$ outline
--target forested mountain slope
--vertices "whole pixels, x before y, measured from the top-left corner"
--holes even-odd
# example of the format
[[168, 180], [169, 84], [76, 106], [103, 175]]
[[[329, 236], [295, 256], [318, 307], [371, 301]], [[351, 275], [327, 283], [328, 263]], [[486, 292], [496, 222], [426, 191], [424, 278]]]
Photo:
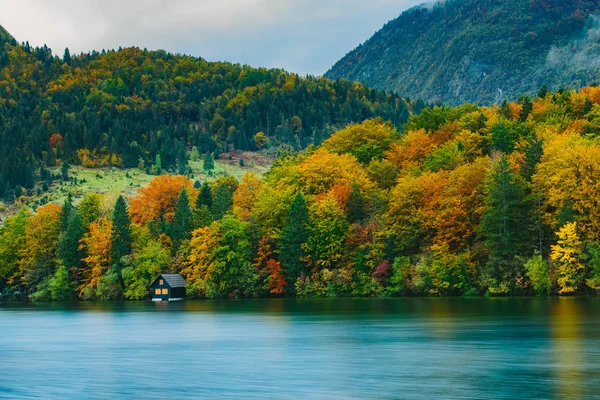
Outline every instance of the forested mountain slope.
[[188, 298], [246, 298], [276, 296], [321, 297], [426, 295], [459, 295], [591, 294], [600, 292], [600, 87], [587, 87], [578, 91], [551, 93], [542, 90], [537, 98], [488, 107], [469, 105], [425, 109], [420, 115], [412, 117], [400, 133], [386, 121], [370, 120], [341, 129], [317, 147], [312, 146], [300, 152], [281, 152], [269, 172], [261, 176], [249, 173], [239, 180], [224, 176], [201, 184], [183, 176], [159, 175], [128, 199], [90, 193], [77, 205], [68, 198], [63, 205], [45, 203], [33, 212], [26, 207], [0, 225], [0, 292], [8, 298], [26, 295], [37, 300], [148, 298], [150, 282], [161, 272], [179, 272], [186, 278]]
[[186, 171], [187, 152], [195, 145], [201, 153], [229, 150], [255, 150], [270, 146], [286, 145], [298, 149], [320, 142], [336, 128], [373, 117], [384, 117], [399, 126], [408, 119], [410, 105], [403, 99], [344, 80], [332, 81], [322, 78], [302, 77], [276, 69], [270, 70], [219, 62], [208, 62], [203, 59], [160, 51], [150, 51], [133, 48], [96, 52], [75, 56], [66, 51], [62, 58], [54, 56], [48, 47], [32, 48], [28, 43], [19, 44], [4, 29], [0, 30], [0, 198], [11, 199], [16, 186], [31, 188], [36, 180], [46, 174], [44, 167], [64, 162], [93, 166], [152, 167], [156, 170]]
[[491, 104], [501, 99], [512, 100], [523, 94], [533, 94], [544, 84], [555, 90], [564, 87], [577, 88], [600, 80], [600, 36], [599, 21], [596, 15], [600, 8], [600, 3], [595, 0], [448, 0], [413, 8], [387, 24], [369, 40], [352, 51], [336, 64], [325, 76], [331, 78], [345, 78], [362, 82], [374, 88], [389, 90], [409, 96], [446, 104], [459, 104], [465, 102]]

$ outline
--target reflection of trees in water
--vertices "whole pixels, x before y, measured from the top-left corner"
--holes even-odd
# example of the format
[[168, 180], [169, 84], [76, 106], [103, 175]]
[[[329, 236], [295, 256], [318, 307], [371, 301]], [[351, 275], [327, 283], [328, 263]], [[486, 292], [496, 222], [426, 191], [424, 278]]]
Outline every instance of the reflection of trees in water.
[[557, 298], [552, 307], [550, 320], [553, 345], [551, 350], [555, 358], [554, 362], [556, 389], [556, 397], [560, 399], [577, 399], [585, 397], [585, 367], [582, 325], [582, 317], [584, 302], [577, 298]]

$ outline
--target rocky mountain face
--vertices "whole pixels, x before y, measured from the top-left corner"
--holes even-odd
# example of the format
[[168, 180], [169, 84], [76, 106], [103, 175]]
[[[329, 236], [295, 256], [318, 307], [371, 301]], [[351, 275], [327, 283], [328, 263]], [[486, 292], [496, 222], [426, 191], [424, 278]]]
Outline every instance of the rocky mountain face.
[[600, 2], [593, 0], [449, 0], [419, 6], [404, 12], [401, 16], [387, 24], [370, 39], [349, 53], [326, 73], [327, 78], [344, 78], [362, 82], [374, 88], [394, 91], [415, 98], [421, 98], [427, 101], [454, 104], [469, 102], [488, 104], [505, 99], [513, 99], [525, 93], [535, 93], [544, 84], [553, 89], [584, 86], [600, 81]]

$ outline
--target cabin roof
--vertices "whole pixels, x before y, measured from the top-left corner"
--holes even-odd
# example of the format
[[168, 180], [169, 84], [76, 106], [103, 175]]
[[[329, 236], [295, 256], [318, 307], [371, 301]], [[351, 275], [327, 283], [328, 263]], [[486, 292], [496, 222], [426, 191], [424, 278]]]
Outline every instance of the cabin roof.
[[162, 274], [158, 277], [162, 277], [167, 283], [171, 288], [178, 288], [185, 287], [186, 284], [184, 278], [179, 274]]

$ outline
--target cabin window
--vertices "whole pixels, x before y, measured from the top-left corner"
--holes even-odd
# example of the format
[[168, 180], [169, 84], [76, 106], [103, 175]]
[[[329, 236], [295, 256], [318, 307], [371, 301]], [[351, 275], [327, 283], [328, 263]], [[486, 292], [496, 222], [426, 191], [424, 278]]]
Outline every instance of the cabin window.
[[162, 290], [162, 294], [165, 295], [169, 294], [168, 293], [168, 289], [167, 288], [163, 288]]
[[164, 280], [162, 279], [159, 280], [159, 285], [163, 286], [162, 285], [164, 284]]
[[161, 290], [162, 289], [159, 288], [155, 289], [155, 293], [156, 295], [160, 295], [161, 294]]

